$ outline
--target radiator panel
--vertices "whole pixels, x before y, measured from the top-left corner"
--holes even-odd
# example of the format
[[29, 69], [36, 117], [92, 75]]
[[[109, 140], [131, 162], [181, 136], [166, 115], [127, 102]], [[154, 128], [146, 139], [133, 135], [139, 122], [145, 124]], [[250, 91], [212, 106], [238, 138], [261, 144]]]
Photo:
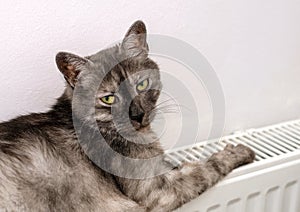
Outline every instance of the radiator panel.
[[191, 161], [204, 160], [211, 154], [224, 148], [227, 143], [237, 144], [241, 143], [250, 147], [256, 152], [256, 158], [254, 163], [237, 169], [214, 187], [210, 189], [197, 198], [193, 200], [176, 211], [191, 212], [249, 212], [300, 212], [300, 120], [297, 120], [258, 129], [253, 129], [233, 135], [227, 136], [219, 140], [198, 143], [194, 145], [176, 149], [168, 153], [169, 159], [172, 163], [180, 164], [184, 161]]

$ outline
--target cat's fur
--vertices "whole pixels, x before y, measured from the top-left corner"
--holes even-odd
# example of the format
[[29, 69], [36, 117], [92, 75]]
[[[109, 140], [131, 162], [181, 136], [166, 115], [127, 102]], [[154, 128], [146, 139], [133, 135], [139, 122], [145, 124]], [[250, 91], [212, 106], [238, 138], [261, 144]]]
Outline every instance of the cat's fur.
[[[101, 150], [104, 139], [100, 141], [95, 139], [94, 134], [95, 129], [89, 125], [89, 118], [95, 118], [101, 133], [112, 149], [125, 156], [132, 158], [150, 158], [162, 154], [163, 150], [150, 128], [151, 114], [155, 107], [161, 86], [158, 66], [147, 56], [148, 48], [146, 41], [146, 28], [142, 21], [137, 21], [132, 25], [121, 44], [84, 58], [67, 53], [59, 53], [56, 58], [58, 67], [65, 77], [68, 83], [64, 93], [49, 112], [23, 116], [4, 123], [0, 124], [0, 210], [13, 211], [170, 211], [193, 199], [215, 184], [232, 170], [238, 166], [252, 162], [254, 158], [254, 152], [247, 147], [241, 145], [235, 146], [229, 145], [222, 151], [213, 155], [204, 163], [197, 162], [184, 164], [178, 167], [173, 167], [168, 162], [157, 161], [160, 165], [151, 163], [149, 167], [138, 167], [138, 170], [129, 170], [133, 173], [151, 173], [151, 169], [157, 165], [170, 170], [166, 173], [145, 179], [129, 179], [122, 175], [116, 176], [107, 172], [95, 165], [105, 159], [105, 164], [121, 170], [121, 174], [126, 174], [126, 165], [122, 164], [121, 158], [111, 157]], [[105, 92], [117, 92], [119, 84], [131, 76], [130, 82], [134, 85], [141, 75], [145, 75], [152, 80], [151, 89], [139, 94], [133, 94], [132, 85], [126, 83], [127, 89], [119, 90], [119, 106], [114, 108], [116, 116], [112, 114], [113, 108], [104, 106], [99, 101], [98, 94]], [[84, 104], [84, 97], [88, 94], [90, 89], [96, 91], [95, 104], [91, 111], [85, 108], [81, 110], [76, 105]], [[73, 122], [77, 120], [86, 119], [80, 131], [85, 132], [82, 138], [83, 144], [78, 141], [78, 132], [75, 133]], [[72, 97], [77, 86], [82, 88], [85, 92], [78, 98]], [[105, 77], [100, 86], [94, 80], [99, 76]], [[130, 122], [121, 122], [129, 116]], [[138, 136], [134, 133], [135, 129], [139, 132]], [[115, 125], [111, 119], [117, 119]], [[91, 156], [97, 160], [90, 161]], [[91, 143], [84, 143], [87, 139]]]

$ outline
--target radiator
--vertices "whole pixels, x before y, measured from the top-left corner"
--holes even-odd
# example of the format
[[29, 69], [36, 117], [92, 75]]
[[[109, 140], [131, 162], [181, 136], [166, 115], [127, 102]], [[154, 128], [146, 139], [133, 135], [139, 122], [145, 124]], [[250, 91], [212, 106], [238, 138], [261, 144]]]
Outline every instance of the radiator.
[[197, 198], [186, 204], [177, 210], [180, 212], [300, 212], [300, 120], [296, 120], [257, 129], [251, 129], [244, 132], [241, 132], [216, 140], [198, 143], [169, 151], [167, 154], [169, 160], [176, 164], [180, 164], [184, 161], [190, 162], [191, 161], [204, 160], [213, 153], [223, 149], [228, 143], [235, 144], [241, 143], [250, 147], [256, 152], [255, 162], [251, 164], [236, 169], [214, 187], [205, 192]]

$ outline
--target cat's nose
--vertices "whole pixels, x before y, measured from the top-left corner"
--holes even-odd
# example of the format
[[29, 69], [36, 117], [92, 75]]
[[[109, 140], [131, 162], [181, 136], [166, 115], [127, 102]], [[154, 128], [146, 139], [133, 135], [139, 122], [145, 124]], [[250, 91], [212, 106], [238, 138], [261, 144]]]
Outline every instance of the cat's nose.
[[141, 106], [138, 98], [135, 98], [131, 103], [129, 109], [129, 116], [132, 121], [142, 124], [145, 114], [145, 113]]
[[134, 121], [137, 121], [138, 123], [142, 123], [145, 113], [141, 112], [143, 113], [140, 113], [136, 115], [128, 114], [130, 115], [130, 119]]

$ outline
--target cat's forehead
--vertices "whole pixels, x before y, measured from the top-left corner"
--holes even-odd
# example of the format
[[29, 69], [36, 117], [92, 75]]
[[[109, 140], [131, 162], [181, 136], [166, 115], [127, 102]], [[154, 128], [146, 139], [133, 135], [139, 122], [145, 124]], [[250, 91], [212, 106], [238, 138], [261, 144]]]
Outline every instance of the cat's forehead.
[[91, 56], [87, 57], [88, 59], [92, 61], [96, 70], [95, 71], [99, 72], [103, 79], [100, 86], [100, 90], [110, 91], [114, 91], [119, 87], [121, 83], [125, 81], [131, 84], [135, 84], [142, 79], [149, 77], [153, 77], [159, 79], [159, 72], [158, 74], [159, 69], [157, 64], [148, 57], [142, 59], [130, 58], [120, 61], [121, 56], [118, 46], [116, 46], [111, 48], [105, 49]]
[[[125, 82], [132, 85], [136, 84], [142, 80], [146, 78], [154, 78], [159, 79], [159, 77], [157, 73], [158, 72], [158, 68], [156, 64], [152, 61], [152, 62], [146, 60], [145, 62], [140, 62], [129, 60], [125, 60], [127, 61], [123, 61], [115, 66], [113, 68], [111, 71], [107, 72], [101, 84], [100, 89], [104, 91], [111, 92], [117, 90], [120, 86], [120, 84]], [[152, 65], [150, 64], [153, 63]]]

